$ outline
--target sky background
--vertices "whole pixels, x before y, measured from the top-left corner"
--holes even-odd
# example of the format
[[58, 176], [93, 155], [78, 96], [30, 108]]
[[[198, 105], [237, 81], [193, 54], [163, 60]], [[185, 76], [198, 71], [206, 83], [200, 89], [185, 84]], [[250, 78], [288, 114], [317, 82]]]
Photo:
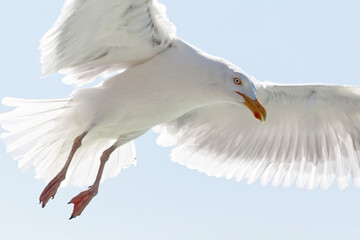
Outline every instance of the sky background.
[[[211, 177], [169, 161], [170, 150], [155, 145], [156, 134], [151, 131], [136, 140], [138, 165], [122, 171], [116, 178], [109, 179], [102, 184], [99, 193], [79, 218], [68, 221], [73, 206], [65, 204], [82, 190], [71, 187], [60, 189], [55, 197], [43, 210], [38, 203], [38, 197], [46, 184], [33, 178], [34, 174], [32, 170], [23, 173], [17, 169], [17, 163], [7, 155], [5, 145], [0, 142], [0, 239], [168, 239], [348, 239], [360, 239], [360, 190], [350, 187], [342, 191], [333, 186], [327, 191], [277, 187], [263, 187], [256, 183], [250, 186], [245, 183]], [[227, 59], [258, 79], [283, 83], [320, 83], [360, 86], [360, 0], [292, 0], [259, 1], [231, 0], [184, 0], [180, 1], [160, 0], [167, 5], [169, 18], [177, 27], [178, 36], [190, 43], [210, 53]], [[61, 76], [56, 74], [40, 80], [38, 41], [58, 17], [63, 1], [26, 0], [0, 0], [0, 97], [8, 96], [26, 98], [64, 98], [72, 91], [72, 87], [60, 83]], [[10, 109], [0, 105], [0, 113]]]

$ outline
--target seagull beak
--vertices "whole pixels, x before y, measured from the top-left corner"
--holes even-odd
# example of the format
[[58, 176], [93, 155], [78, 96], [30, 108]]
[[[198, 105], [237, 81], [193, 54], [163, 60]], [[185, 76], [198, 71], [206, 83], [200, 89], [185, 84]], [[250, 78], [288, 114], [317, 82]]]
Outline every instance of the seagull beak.
[[236, 91], [236, 93], [242, 96], [245, 100], [245, 101], [243, 104], [253, 112], [254, 116], [262, 122], [264, 123], [266, 119], [266, 114], [267, 116], [266, 110], [263, 106], [258, 100], [257, 98], [254, 100], [251, 99], [244, 94], [241, 93]]

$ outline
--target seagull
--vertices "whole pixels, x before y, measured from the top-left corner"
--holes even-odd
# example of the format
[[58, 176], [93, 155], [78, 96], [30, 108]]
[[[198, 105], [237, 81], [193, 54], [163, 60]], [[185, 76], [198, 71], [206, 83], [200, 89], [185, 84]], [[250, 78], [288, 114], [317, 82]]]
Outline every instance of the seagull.
[[[58, 19], [42, 39], [40, 45], [42, 70], [44, 77], [56, 72], [64, 74], [63, 82], [77, 87], [67, 99], [39, 100], [21, 99], [6, 97], [1, 102], [16, 109], [0, 115], [0, 123], [5, 132], [1, 136], [7, 145], [7, 151], [19, 164], [22, 170], [34, 166], [37, 178], [48, 182], [39, 199], [43, 208], [54, 197], [59, 187], [69, 185], [90, 187], [69, 201], [74, 207], [70, 219], [79, 216], [98, 192], [100, 183], [106, 179], [118, 175], [121, 170], [136, 164], [135, 139], [152, 129], [159, 134], [157, 142], [161, 146], [172, 147], [171, 160], [192, 169], [196, 169], [208, 175], [252, 183], [259, 180], [262, 184], [283, 185], [287, 187], [295, 183], [298, 188], [328, 188], [335, 180], [340, 190], [352, 183], [360, 188], [360, 87], [313, 85], [288, 85], [260, 82], [235, 65], [221, 58], [210, 55], [177, 37], [174, 25], [167, 19], [165, 6], [155, 0], [67, 0]], [[83, 87], [99, 77], [107, 78], [99, 86]]]

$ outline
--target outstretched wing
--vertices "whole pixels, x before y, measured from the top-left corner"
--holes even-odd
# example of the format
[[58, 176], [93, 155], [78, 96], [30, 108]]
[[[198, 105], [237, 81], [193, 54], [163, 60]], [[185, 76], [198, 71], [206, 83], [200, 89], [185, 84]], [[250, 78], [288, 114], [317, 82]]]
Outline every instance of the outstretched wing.
[[233, 178], [239, 181], [245, 178], [249, 184], [260, 178], [263, 186], [270, 182], [274, 185], [282, 184], [289, 187], [294, 181], [299, 188], [305, 187], [311, 189], [319, 185], [324, 189], [328, 188], [336, 178], [338, 188], [344, 188], [349, 185], [351, 175], [355, 185], [360, 188], [360, 88], [328, 86], [290, 86], [258, 84], [257, 89], [257, 97], [267, 109], [267, 121], [263, 124], [255, 119], [248, 110], [240, 106], [227, 104], [217, 104], [197, 109], [173, 121], [158, 127], [154, 130], [160, 132], [158, 143], [163, 146], [174, 146], [171, 155], [172, 160], [193, 169], [197, 169], [211, 176]]
[[143, 62], [151, 58], [168, 47], [176, 37], [176, 29], [168, 20], [165, 13], [165, 7], [154, 0], [67, 0], [58, 19], [50, 30], [45, 35], [40, 43], [42, 70], [44, 75], [48, 75], [57, 71], [68, 75], [62, 80], [66, 83], [80, 85], [90, 82], [102, 74], [110, 74], [127, 68]]

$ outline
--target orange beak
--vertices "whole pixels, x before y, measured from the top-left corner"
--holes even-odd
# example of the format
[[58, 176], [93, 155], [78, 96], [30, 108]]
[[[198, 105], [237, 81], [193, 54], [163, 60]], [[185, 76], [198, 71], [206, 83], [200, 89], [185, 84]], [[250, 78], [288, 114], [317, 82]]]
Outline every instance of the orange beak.
[[236, 91], [236, 93], [240, 95], [245, 99], [245, 103], [242, 103], [253, 112], [255, 118], [259, 119], [260, 121], [264, 123], [266, 119], [266, 114], [267, 116], [266, 110], [263, 106], [258, 100], [257, 98], [254, 100], [251, 99], [245, 95], [241, 93]]

